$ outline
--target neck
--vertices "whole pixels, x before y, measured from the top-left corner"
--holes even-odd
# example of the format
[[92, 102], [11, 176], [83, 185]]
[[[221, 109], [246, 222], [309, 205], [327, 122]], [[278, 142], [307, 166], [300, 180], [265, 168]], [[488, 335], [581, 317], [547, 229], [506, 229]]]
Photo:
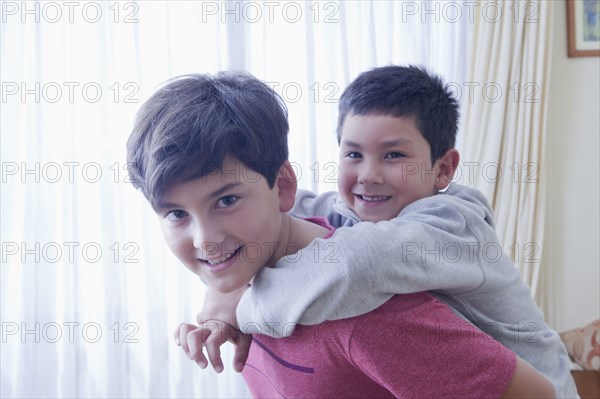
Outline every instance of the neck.
[[282, 257], [295, 254], [300, 250], [306, 247], [316, 238], [323, 238], [329, 233], [328, 229], [311, 222], [293, 217], [286, 213], [282, 217], [282, 234], [269, 264], [274, 265]]

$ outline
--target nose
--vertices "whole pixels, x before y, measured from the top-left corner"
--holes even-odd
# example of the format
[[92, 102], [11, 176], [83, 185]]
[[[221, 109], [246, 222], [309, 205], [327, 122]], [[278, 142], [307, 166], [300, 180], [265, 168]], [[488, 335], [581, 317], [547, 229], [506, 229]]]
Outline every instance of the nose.
[[358, 176], [358, 182], [362, 184], [383, 184], [383, 177], [381, 169], [379, 165], [376, 161], [368, 161], [361, 164]]
[[195, 248], [200, 250], [204, 253], [209, 254], [216, 252], [219, 248], [219, 246], [224, 240], [224, 235], [221, 229], [215, 223], [207, 224], [197, 222], [193, 224], [193, 244]]

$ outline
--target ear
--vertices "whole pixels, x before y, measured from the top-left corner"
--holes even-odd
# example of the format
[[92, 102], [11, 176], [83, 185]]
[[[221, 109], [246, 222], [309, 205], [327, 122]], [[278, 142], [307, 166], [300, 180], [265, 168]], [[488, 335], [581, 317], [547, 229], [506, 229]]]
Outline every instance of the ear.
[[291, 210], [294, 205], [297, 188], [297, 179], [294, 171], [289, 161], [286, 160], [279, 170], [275, 183], [278, 188], [279, 203], [281, 212], [287, 212]]
[[447, 150], [445, 154], [436, 161], [438, 167], [437, 170], [436, 180], [434, 185], [435, 189], [439, 191], [444, 189], [448, 187], [451, 182], [458, 167], [460, 157], [459, 152], [454, 148], [450, 148], [452, 149]]

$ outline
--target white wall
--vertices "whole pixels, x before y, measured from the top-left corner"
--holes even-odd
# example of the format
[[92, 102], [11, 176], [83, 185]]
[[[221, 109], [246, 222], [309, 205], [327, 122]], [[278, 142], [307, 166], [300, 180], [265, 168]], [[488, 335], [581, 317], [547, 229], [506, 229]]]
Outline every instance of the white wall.
[[556, 3], [553, 51], [549, 92], [546, 173], [548, 195], [543, 264], [543, 307], [550, 325], [560, 332], [584, 325], [600, 317], [600, 259], [599, 255], [600, 237], [599, 233], [600, 131], [600, 57], [567, 58], [566, 13], [564, 3]]

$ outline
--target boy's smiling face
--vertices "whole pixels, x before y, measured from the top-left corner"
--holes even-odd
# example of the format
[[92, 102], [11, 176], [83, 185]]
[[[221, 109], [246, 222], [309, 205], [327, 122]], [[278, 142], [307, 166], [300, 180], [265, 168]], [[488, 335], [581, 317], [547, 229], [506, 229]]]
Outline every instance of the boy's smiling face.
[[433, 195], [439, 190], [445, 188], [450, 181], [440, 178], [439, 161], [432, 166], [430, 146], [418, 129], [413, 117], [394, 117], [389, 115], [373, 114], [362, 115], [348, 114], [342, 126], [340, 145], [340, 163], [338, 188], [343, 201], [364, 221], [378, 221], [389, 220], [397, 216], [404, 207], [419, 199]]
[[279, 184], [271, 189], [263, 176], [250, 169], [234, 158], [226, 157], [220, 170], [200, 178], [174, 185], [168, 189], [164, 199], [165, 206], [157, 211], [167, 244], [180, 261], [189, 269], [200, 277], [205, 283], [218, 291], [226, 293], [244, 287], [262, 267], [270, 263], [276, 244], [281, 240], [282, 224]]

